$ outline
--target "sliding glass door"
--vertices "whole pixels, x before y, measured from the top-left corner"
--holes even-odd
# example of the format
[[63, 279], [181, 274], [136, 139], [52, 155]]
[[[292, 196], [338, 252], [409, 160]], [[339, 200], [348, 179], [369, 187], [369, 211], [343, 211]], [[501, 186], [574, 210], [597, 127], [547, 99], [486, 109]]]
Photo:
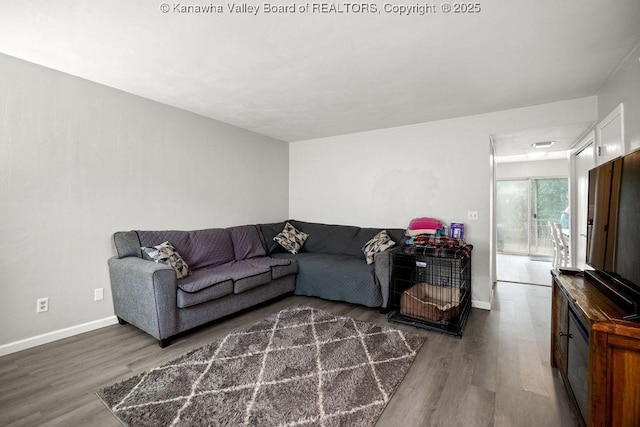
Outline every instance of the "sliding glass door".
[[497, 181], [496, 186], [496, 214], [497, 248], [499, 253], [548, 256], [553, 255], [553, 250], [548, 221], [560, 222], [563, 229], [568, 229], [568, 180], [564, 178], [538, 179], [529, 179]]

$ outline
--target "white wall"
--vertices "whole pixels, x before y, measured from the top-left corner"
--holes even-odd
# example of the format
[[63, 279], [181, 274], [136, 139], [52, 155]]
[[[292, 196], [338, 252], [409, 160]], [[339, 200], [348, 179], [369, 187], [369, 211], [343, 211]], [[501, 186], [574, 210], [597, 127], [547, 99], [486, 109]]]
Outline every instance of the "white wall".
[[569, 159], [555, 159], [553, 160], [530, 161], [518, 162], [498, 163], [496, 167], [496, 179], [503, 180], [525, 178], [551, 178], [562, 177], [567, 178], [569, 175]]
[[[0, 300], [0, 352], [16, 349], [17, 342], [50, 333], [54, 337], [67, 327], [69, 335], [82, 329], [80, 325], [99, 326], [102, 321], [113, 317], [107, 261], [112, 254], [110, 236], [114, 231], [137, 229], [193, 229], [282, 220], [288, 216], [288, 144], [206, 118], [0, 54], [0, 232], [4, 248], [0, 263], [2, 296]], [[36, 314], [36, 298], [50, 297], [49, 313]], [[93, 302], [94, 288], [104, 288], [104, 301]]]
[[640, 43], [623, 63], [602, 86], [598, 92], [598, 121], [602, 120], [617, 107], [619, 103], [624, 103], [625, 139], [630, 152], [640, 148], [640, 47]]
[[[491, 298], [490, 259], [490, 189], [492, 179], [490, 167], [490, 134], [513, 132], [528, 129], [550, 127], [596, 119], [597, 108], [595, 96], [580, 99], [455, 119], [305, 141], [290, 144], [290, 217], [301, 220], [375, 227], [406, 227], [412, 217], [430, 216], [446, 221], [461, 220], [466, 223], [465, 236], [474, 245], [473, 260], [473, 301], [475, 306], [489, 308]], [[478, 210], [480, 221], [471, 222], [466, 220], [468, 210]]]

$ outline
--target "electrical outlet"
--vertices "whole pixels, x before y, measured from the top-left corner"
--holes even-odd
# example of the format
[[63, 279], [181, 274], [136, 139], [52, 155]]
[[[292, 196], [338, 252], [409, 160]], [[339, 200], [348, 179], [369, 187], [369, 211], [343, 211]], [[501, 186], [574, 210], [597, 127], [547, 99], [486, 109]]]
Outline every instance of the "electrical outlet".
[[48, 297], [46, 298], [41, 298], [37, 300], [37, 313], [47, 312], [49, 307], [49, 305], [48, 307], [49, 301]]
[[478, 220], [478, 211], [468, 211], [468, 220]]
[[103, 288], [98, 288], [94, 289], [94, 301], [98, 301], [103, 300], [104, 295], [103, 294]]

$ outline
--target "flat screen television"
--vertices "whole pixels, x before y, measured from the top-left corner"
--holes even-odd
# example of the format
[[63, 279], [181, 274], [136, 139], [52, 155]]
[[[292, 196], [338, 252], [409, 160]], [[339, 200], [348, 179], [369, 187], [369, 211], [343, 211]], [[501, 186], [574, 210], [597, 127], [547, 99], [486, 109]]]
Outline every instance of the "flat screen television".
[[589, 171], [588, 215], [587, 234], [587, 263], [595, 270], [585, 270], [585, 277], [629, 314], [629, 318], [637, 318], [640, 313], [640, 149], [599, 166]]

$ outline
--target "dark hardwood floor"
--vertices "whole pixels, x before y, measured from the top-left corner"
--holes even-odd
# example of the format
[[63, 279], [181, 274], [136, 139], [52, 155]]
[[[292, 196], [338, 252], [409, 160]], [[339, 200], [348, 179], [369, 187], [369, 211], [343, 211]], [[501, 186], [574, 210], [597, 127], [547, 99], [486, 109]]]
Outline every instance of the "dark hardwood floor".
[[388, 322], [385, 316], [374, 309], [304, 297], [285, 298], [199, 329], [176, 339], [169, 347], [162, 350], [154, 339], [129, 325], [115, 325], [0, 358], [0, 426], [58, 425], [63, 426], [117, 426], [121, 425], [95, 395], [97, 390], [159, 365], [235, 330], [240, 329], [290, 305], [303, 304], [336, 313], [421, 334], [427, 338], [413, 365], [378, 421], [379, 426], [576, 426], [559, 374], [549, 365], [550, 287], [498, 283], [492, 311], [472, 309], [462, 339]]

